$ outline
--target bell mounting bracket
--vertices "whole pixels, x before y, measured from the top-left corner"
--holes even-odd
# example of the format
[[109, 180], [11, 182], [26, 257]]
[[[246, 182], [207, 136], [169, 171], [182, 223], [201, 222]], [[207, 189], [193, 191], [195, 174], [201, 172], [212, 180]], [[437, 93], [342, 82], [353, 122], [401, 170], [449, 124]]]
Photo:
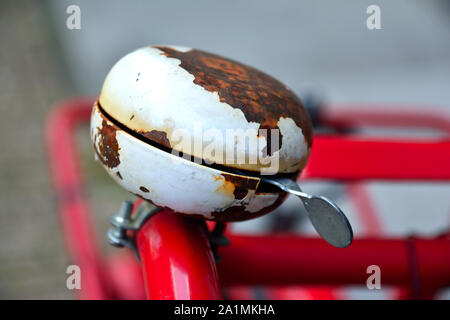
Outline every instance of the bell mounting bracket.
[[139, 230], [150, 217], [162, 209], [145, 201], [141, 203], [134, 214], [132, 214], [133, 210], [133, 203], [129, 201], [124, 201], [119, 212], [119, 213], [112, 215], [109, 220], [113, 227], [108, 230], [107, 235], [109, 243], [116, 247], [126, 247], [133, 250], [139, 261], [139, 257], [134, 236], [129, 235], [128, 231], [135, 231]]

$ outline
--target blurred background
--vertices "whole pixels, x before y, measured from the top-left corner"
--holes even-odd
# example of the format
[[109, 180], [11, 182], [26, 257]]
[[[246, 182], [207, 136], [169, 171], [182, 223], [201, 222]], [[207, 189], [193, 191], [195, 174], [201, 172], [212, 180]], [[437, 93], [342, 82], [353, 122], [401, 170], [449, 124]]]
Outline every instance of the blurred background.
[[[10, 1], [0, 1], [0, 145], [0, 299], [72, 299], [75, 295], [66, 288], [66, 268], [70, 261], [65, 250], [50, 181], [43, 139], [44, 121], [52, 107], [63, 99], [81, 96], [95, 97], [101, 88], [104, 77], [112, 65], [125, 54], [139, 47], [151, 44], [174, 44], [197, 48], [220, 54], [251, 65], [272, 75], [288, 85], [305, 101], [313, 96], [320, 101], [339, 105], [380, 103], [407, 111], [411, 107], [421, 106], [442, 112], [443, 117], [448, 117], [450, 110], [450, 3], [446, 1], [287, 1], [283, 0], [175, 1]], [[345, 195], [345, 185], [315, 182], [303, 185], [305, 190], [325, 195], [336, 201], [348, 215], [357, 235], [380, 234], [403, 236], [411, 234], [434, 235], [448, 229], [450, 221], [450, 183], [391, 183], [369, 182], [367, 186], [377, 213], [377, 219], [372, 228], [362, 224], [356, 207]], [[119, 249], [109, 248], [105, 235], [110, 214], [117, 211], [122, 201], [135, 198], [119, 188], [94, 160], [86, 126], [78, 135], [84, 173], [87, 181], [87, 192], [92, 204], [103, 250], [108, 253]], [[257, 233], [280, 227], [299, 233], [313, 233], [308, 222], [293, 220], [288, 214], [296, 208], [297, 202], [291, 198], [277, 212], [262, 218], [233, 225], [234, 230]], [[362, 288], [342, 288], [346, 298], [380, 299], [390, 297], [389, 287], [379, 291]], [[69, 30], [66, 26], [67, 6], [77, 4], [81, 10], [81, 30]], [[368, 30], [366, 9], [372, 3], [381, 7], [381, 30]], [[440, 294], [441, 299], [450, 297], [448, 290]], [[418, 135], [431, 135], [427, 132], [407, 132]]]

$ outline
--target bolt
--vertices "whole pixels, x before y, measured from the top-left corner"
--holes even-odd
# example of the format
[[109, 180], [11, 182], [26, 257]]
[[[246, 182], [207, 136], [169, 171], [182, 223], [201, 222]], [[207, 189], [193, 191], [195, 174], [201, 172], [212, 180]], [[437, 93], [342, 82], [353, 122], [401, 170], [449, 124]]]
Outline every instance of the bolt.
[[[120, 221], [122, 225], [123, 224], [129, 224], [127, 223], [131, 221], [131, 215], [133, 207], [133, 203], [130, 201], [124, 201], [121, 206], [119, 213], [116, 219]], [[118, 238], [124, 238], [126, 235], [126, 229], [120, 226], [116, 226], [117, 234]]]

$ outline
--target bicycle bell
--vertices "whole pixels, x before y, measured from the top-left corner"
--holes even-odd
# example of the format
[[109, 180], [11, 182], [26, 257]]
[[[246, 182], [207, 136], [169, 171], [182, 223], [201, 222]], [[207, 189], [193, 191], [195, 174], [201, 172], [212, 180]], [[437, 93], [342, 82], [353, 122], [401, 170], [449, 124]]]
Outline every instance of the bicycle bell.
[[352, 240], [352, 231], [349, 223], [339, 208], [327, 199], [304, 194], [295, 182], [308, 161], [313, 137], [311, 120], [301, 102], [291, 90], [272, 77], [251, 67], [220, 56], [199, 50], [176, 46], [143, 47], [121, 58], [108, 73], [91, 115], [91, 136], [97, 158], [113, 179], [128, 191], [160, 207], [166, 207], [176, 212], [221, 222], [248, 220], [270, 212], [281, 204], [289, 192], [301, 197], [315, 228], [324, 239], [337, 247], [346, 247]]

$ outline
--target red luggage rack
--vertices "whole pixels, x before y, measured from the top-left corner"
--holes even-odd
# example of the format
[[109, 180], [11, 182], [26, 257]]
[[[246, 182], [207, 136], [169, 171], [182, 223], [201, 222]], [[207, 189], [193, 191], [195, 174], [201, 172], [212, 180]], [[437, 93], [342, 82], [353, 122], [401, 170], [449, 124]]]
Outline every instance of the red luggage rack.
[[[255, 236], [226, 233], [232, 242], [230, 246], [219, 248], [223, 259], [216, 266], [204, 222], [164, 210], [151, 217], [135, 236], [141, 263], [127, 250], [106, 259], [99, 251], [89, 206], [83, 188], [83, 181], [74, 136], [77, 126], [89, 121], [93, 101], [89, 99], [76, 99], [63, 102], [52, 111], [46, 124], [46, 143], [49, 157], [51, 174], [57, 198], [66, 243], [72, 262], [82, 269], [81, 290], [76, 290], [80, 299], [88, 299], [222, 299], [222, 289], [232, 286], [333, 285], [365, 285], [367, 278], [366, 267], [375, 264], [382, 269], [382, 284], [403, 288], [403, 298], [433, 298], [437, 290], [450, 285], [450, 238], [448, 234], [432, 238], [409, 237], [404, 239], [383, 237], [356, 238], [351, 246], [345, 249], [334, 248], [317, 238], [289, 235], [265, 235]], [[439, 130], [447, 135], [443, 138], [414, 140], [384, 137], [378, 138], [353, 135], [316, 135], [310, 160], [301, 177], [302, 181], [312, 179], [322, 179], [343, 181], [380, 180], [450, 181], [450, 120], [439, 113], [433, 113], [422, 108], [412, 112], [382, 111], [379, 106], [363, 109], [354, 106], [346, 108], [326, 108], [321, 115], [321, 122], [340, 129], [366, 126], [419, 127]]]

